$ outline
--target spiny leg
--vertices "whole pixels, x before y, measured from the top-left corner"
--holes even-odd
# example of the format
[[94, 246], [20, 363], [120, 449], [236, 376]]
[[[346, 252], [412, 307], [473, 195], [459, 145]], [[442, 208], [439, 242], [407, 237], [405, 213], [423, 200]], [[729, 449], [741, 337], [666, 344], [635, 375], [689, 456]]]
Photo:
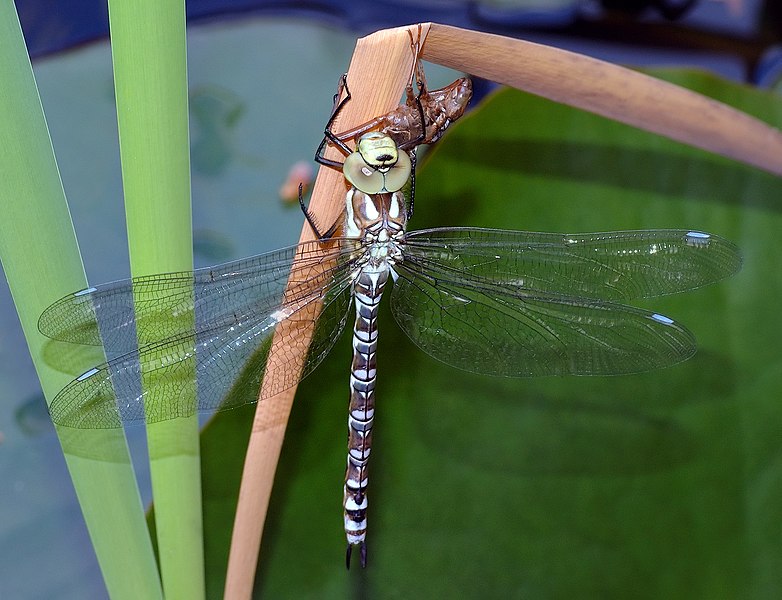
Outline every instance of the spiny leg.
[[340, 220], [338, 218], [329, 228], [329, 229], [322, 233], [318, 227], [316, 218], [306, 206], [304, 203], [302, 191], [302, 184], [299, 184], [299, 190], [298, 195], [300, 207], [309, 225], [315, 234], [318, 240], [327, 240], [334, 236], [340, 224]]
[[[331, 159], [327, 159], [324, 155], [325, 149], [329, 142], [338, 148], [346, 156], [350, 155], [352, 151], [332, 130], [333, 125], [336, 119], [344, 107], [351, 98], [351, 95], [347, 83], [347, 74], [343, 74], [340, 79], [337, 92], [334, 97], [334, 106], [330, 117], [324, 129], [324, 137], [319, 145], [315, 155], [315, 162], [338, 170], [342, 169], [343, 163]], [[340, 101], [339, 99], [342, 93], [344, 89], [345, 97]]]
[[425, 75], [420, 56], [422, 49], [422, 44], [421, 40], [422, 32], [422, 25], [418, 24], [416, 40], [409, 28], [407, 32], [410, 38], [410, 44], [413, 57], [413, 65], [408, 85], [408, 98], [412, 98], [412, 89], [414, 80], [418, 89], [418, 96], [425, 95], [428, 93]]
[[[333, 106], [331, 115], [324, 129], [324, 136], [315, 153], [315, 162], [341, 171], [343, 166], [342, 162], [327, 159], [324, 155], [326, 146], [330, 142], [347, 156], [353, 151], [333, 133], [332, 128], [336, 119], [351, 97], [347, 82], [347, 74], [343, 74], [340, 78], [337, 91], [333, 98]], [[301, 183], [298, 196], [300, 207], [308, 223], [318, 239], [322, 240], [331, 239], [338, 229], [340, 224], [339, 218], [324, 232], [320, 231], [315, 217], [304, 203]], [[340, 99], [344, 91], [345, 96], [341, 101]]]
[[[414, 149], [426, 139], [426, 116], [421, 99], [427, 93], [424, 73], [420, 58], [422, 29], [419, 23], [417, 39], [413, 40], [413, 35], [410, 29], [407, 30], [410, 40], [410, 45], [413, 56], [413, 64], [408, 84], [406, 88], [408, 106], [414, 102], [418, 110], [421, 124], [421, 131], [417, 137], [400, 145], [400, 149], [407, 151], [410, 148]], [[417, 94], [413, 92], [413, 82], [415, 81], [418, 89]]]
[[[419, 113], [421, 126], [419, 134], [416, 138], [400, 146], [401, 150], [408, 152], [411, 160], [411, 175], [409, 199], [407, 209], [407, 216], [408, 220], [412, 217], [415, 197], [415, 171], [417, 158], [416, 153], [416, 147], [426, 140], [426, 116], [421, 99], [423, 95], [427, 94], [425, 77], [420, 57], [422, 28], [419, 23], [417, 33], [417, 39], [414, 39], [411, 30], [407, 30], [410, 40], [410, 45], [413, 56], [413, 65], [407, 89], [407, 101], [408, 105], [414, 101]], [[414, 95], [413, 86], [414, 79], [418, 89], [418, 93]]]

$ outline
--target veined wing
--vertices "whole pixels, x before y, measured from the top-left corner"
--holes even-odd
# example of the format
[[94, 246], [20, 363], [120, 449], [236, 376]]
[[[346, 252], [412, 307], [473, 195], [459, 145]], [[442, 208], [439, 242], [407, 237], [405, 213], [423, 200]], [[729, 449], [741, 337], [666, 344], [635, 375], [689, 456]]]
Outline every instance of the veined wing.
[[[221, 326], [208, 326], [140, 347], [88, 371], [65, 387], [53, 401], [50, 410], [54, 423], [80, 428], [115, 428], [124, 423], [143, 419], [153, 422], [189, 415], [201, 410], [226, 409], [257, 400], [260, 384], [264, 382], [265, 398], [295, 385], [299, 378], [299, 369], [295, 368], [297, 354], [305, 357], [300, 377], [309, 374], [330, 350], [344, 327], [351, 296], [352, 268], [357, 256], [357, 241], [348, 239], [343, 249], [326, 255], [327, 265], [297, 262], [293, 271], [296, 283], [286, 288], [292, 262], [297, 250], [305, 253], [312, 248], [307, 244], [285, 250], [289, 257], [288, 272], [264, 279], [264, 293], [255, 293], [260, 308], [252, 311], [249, 318], [241, 318]], [[267, 365], [267, 358], [277, 326], [283, 338], [278, 340], [281, 351], [274, 362]], [[305, 333], [314, 327], [312, 338]], [[283, 251], [272, 253], [278, 258]]]
[[[192, 271], [151, 275], [114, 282], [86, 289], [64, 297], [47, 308], [39, 318], [39, 330], [48, 337], [62, 341], [87, 345], [103, 345], [108, 357], [115, 357], [132, 351], [141, 346], [191, 334], [223, 329], [234, 323], [263, 318], [281, 305], [293, 259], [297, 257], [302, 293], [308, 293], [308, 287], [324, 286], [327, 281], [320, 266], [323, 261], [335, 261], [357, 246], [355, 240], [335, 239], [327, 243], [310, 242], [223, 264]], [[307, 269], [311, 269], [311, 276], [307, 278]]]
[[408, 232], [405, 241], [404, 254], [423, 266], [433, 262], [439, 269], [462, 273], [514, 289], [607, 300], [625, 300], [666, 295], [703, 286], [734, 274], [742, 266], [738, 248], [730, 242], [717, 236], [688, 230], [650, 230], [576, 234], [547, 233], [471, 228], [441, 228]]
[[602, 375], [640, 372], [673, 365], [690, 357], [695, 352], [695, 339], [688, 330], [664, 316], [615, 303], [524, 288], [506, 283], [497, 283], [455, 268], [452, 253], [444, 246], [440, 249], [443, 259], [435, 260], [433, 249], [422, 258], [416, 253], [406, 254], [403, 262], [395, 266], [398, 275], [392, 294], [392, 310], [399, 325], [422, 350], [445, 363], [471, 372], [515, 377], [572, 374], [577, 375]]

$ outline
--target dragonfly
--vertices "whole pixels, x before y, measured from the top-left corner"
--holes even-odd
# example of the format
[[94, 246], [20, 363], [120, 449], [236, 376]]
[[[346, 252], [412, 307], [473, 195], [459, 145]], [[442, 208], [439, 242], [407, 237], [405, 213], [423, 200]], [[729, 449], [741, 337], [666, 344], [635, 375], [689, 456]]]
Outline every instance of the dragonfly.
[[[408, 232], [409, 209], [404, 191], [414, 172], [411, 156], [383, 131], [367, 131], [340, 165], [348, 184], [341, 236], [334, 227], [315, 240], [209, 268], [139, 277], [93, 287], [66, 296], [48, 307], [39, 318], [39, 330], [53, 340], [104, 347], [108, 361], [83, 373], [58, 393], [50, 407], [51, 418], [60, 426], [80, 428], [115, 428], [138, 421], [155, 422], [192, 415], [197, 411], [224, 410], [255, 401], [268, 401], [313, 371], [333, 347], [355, 306], [350, 386], [348, 454], [343, 499], [347, 567], [357, 547], [362, 567], [367, 565], [368, 462], [372, 444], [377, 370], [377, 317], [383, 291], [391, 279], [391, 310], [398, 324], [419, 348], [441, 362], [474, 373], [513, 377], [560, 375], [611, 375], [641, 372], [670, 366], [688, 359], [695, 351], [695, 337], [684, 326], [661, 314], [629, 306], [626, 302], [696, 289], [737, 273], [742, 261], [737, 247], [724, 238], [695, 230], [655, 230], [570, 234], [530, 232], [453, 226]], [[283, 350], [276, 360], [269, 360], [273, 337]], [[300, 369], [289, 366], [297, 356], [303, 356]]]

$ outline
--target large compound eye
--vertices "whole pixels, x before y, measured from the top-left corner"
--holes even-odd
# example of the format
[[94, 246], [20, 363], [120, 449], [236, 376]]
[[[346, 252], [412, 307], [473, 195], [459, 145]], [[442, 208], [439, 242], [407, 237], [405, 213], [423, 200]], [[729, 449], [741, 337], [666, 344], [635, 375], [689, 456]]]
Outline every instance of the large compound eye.
[[348, 182], [357, 189], [367, 194], [376, 194], [383, 191], [385, 184], [385, 178], [384, 174], [369, 166], [358, 152], [354, 152], [345, 159], [343, 166], [343, 173]]
[[[349, 155], [346, 159], [343, 166], [343, 173], [348, 182], [357, 189], [367, 194], [377, 194], [383, 192], [394, 192], [400, 190], [406, 183], [410, 177], [412, 167], [409, 155], [405, 152], [401, 152], [393, 145], [396, 155], [395, 163], [382, 167], [377, 167], [367, 163], [365, 155], [357, 151]], [[384, 135], [379, 134], [384, 138], [391, 139]], [[366, 138], [370, 134], [366, 134], [362, 139]]]
[[385, 191], [392, 192], [398, 191], [406, 184], [410, 177], [412, 169], [411, 160], [409, 156], [405, 151], [400, 151], [398, 157], [396, 164], [387, 171], [385, 175]]

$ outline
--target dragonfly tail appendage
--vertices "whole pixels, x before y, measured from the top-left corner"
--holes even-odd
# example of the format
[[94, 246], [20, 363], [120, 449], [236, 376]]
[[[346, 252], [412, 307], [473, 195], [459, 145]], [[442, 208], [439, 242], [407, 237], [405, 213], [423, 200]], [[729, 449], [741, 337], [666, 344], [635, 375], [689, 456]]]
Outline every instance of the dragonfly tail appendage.
[[[355, 545], [359, 546], [360, 563], [362, 568], [366, 568], [367, 564], [367, 547], [366, 542], [361, 542]], [[346, 551], [346, 567], [349, 571], [351, 562], [352, 552], [354, 544], [348, 543]]]

